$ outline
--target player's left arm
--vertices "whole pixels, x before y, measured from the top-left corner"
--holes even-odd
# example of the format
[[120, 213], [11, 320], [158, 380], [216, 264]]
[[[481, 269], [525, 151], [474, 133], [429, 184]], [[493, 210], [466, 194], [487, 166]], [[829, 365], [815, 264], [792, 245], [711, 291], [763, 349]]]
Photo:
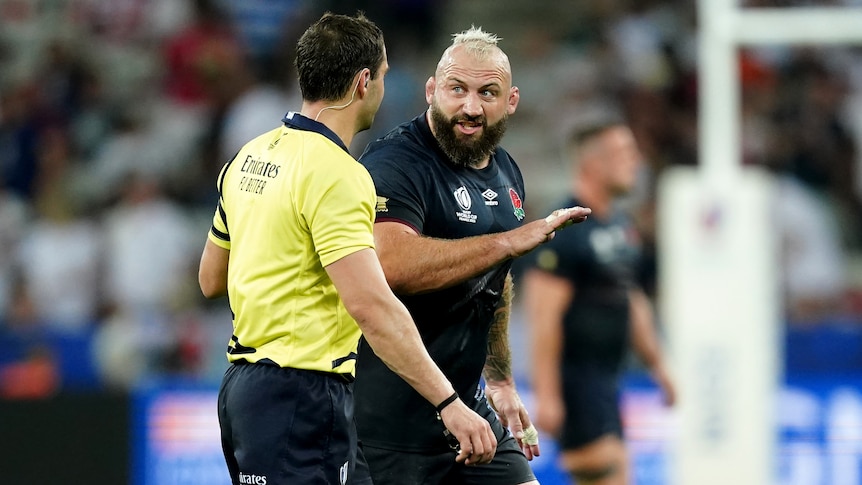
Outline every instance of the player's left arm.
[[674, 384], [669, 374], [663, 354], [659, 337], [654, 322], [652, 305], [647, 295], [640, 289], [633, 289], [629, 291], [630, 309], [630, 321], [633, 350], [644, 364], [661, 388], [667, 405], [673, 405], [676, 400], [676, 392]]
[[511, 274], [507, 274], [501, 299], [494, 313], [494, 320], [489, 330], [487, 359], [483, 370], [486, 394], [489, 403], [497, 414], [502, 424], [511, 430], [523, 452], [529, 460], [540, 454], [537, 432], [531, 422], [527, 411], [518, 394], [512, 373], [512, 362], [508, 331], [513, 293], [513, 282]]
[[537, 220], [507, 231], [454, 239], [430, 237], [419, 234], [413, 227], [399, 221], [375, 222], [374, 231], [375, 246], [388, 283], [395, 293], [401, 295], [419, 294], [451, 287], [487, 272], [491, 268], [503, 262], [523, 255], [553, 238], [556, 231], [575, 223], [583, 222], [591, 212], [590, 208], [575, 207], [556, 210], [545, 218]]

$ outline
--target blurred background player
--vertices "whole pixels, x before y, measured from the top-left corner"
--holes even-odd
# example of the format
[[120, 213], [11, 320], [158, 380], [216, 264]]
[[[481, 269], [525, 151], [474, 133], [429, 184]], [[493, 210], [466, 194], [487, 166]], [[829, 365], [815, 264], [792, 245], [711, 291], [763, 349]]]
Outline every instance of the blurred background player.
[[572, 194], [563, 206], [588, 206], [593, 210], [590, 218], [575, 230], [563, 231], [531, 256], [531, 265], [524, 275], [524, 298], [532, 341], [532, 374], [535, 397], [534, 418], [538, 427], [558, 439], [561, 447], [561, 465], [579, 485], [627, 485], [629, 472], [618, 403], [621, 373], [629, 344], [633, 348], [661, 387], [667, 404], [675, 401], [675, 390], [666, 370], [653, 322], [652, 304], [636, 282], [640, 240], [630, 217], [617, 206], [619, 199], [633, 189], [642, 158], [630, 128], [617, 121], [609, 121], [584, 127], [573, 134], [567, 147], [573, 166]]

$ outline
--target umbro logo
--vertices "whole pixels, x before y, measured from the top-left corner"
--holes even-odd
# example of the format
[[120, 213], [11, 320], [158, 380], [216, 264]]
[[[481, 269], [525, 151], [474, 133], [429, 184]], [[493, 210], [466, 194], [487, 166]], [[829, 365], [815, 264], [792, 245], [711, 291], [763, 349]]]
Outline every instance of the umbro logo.
[[498, 201], [496, 199], [499, 194], [490, 189], [486, 189], [481, 195], [483, 196], [485, 205], [490, 206], [494, 206], [498, 205]]

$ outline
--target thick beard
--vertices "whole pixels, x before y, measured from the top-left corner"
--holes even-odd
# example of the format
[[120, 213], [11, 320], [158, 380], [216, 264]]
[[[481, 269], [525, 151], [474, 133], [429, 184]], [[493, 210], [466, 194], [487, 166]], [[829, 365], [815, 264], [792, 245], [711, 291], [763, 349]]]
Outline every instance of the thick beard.
[[[433, 103], [430, 109], [433, 125], [436, 129], [435, 137], [444, 153], [457, 165], [464, 167], [474, 167], [478, 165], [493, 153], [506, 131], [508, 116], [504, 116], [501, 120], [492, 125], [487, 125], [484, 116], [473, 117], [463, 116], [458, 116], [451, 118], [446, 118], [437, 105]], [[462, 121], [478, 122], [482, 124], [482, 135], [475, 141], [462, 139], [456, 129], [456, 125]]]

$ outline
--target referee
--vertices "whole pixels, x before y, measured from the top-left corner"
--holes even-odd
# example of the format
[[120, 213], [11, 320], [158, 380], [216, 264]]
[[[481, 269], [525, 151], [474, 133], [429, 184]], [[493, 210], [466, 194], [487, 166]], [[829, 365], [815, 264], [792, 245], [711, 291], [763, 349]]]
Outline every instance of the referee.
[[430, 358], [407, 311], [388, 287], [375, 252], [372, 231], [377, 197], [369, 173], [347, 151], [355, 134], [370, 127], [382, 100], [388, 65], [382, 31], [361, 13], [353, 17], [327, 13], [305, 31], [296, 48], [296, 65], [303, 102], [301, 112], [288, 112], [278, 127], [251, 140], [222, 169], [217, 182], [219, 202], [200, 262], [199, 281], [204, 296], [211, 298], [227, 295], [235, 319], [226, 358], [231, 362], [219, 388], [218, 411], [224, 454], [233, 484], [353, 484], [370, 484], [366, 466], [356, 467], [356, 435], [352, 386], [360, 330], [381, 359], [439, 410], [443, 423], [461, 443], [457, 460], [470, 464], [490, 462], [497, 443], [487, 422], [460, 401], [451, 384]]

